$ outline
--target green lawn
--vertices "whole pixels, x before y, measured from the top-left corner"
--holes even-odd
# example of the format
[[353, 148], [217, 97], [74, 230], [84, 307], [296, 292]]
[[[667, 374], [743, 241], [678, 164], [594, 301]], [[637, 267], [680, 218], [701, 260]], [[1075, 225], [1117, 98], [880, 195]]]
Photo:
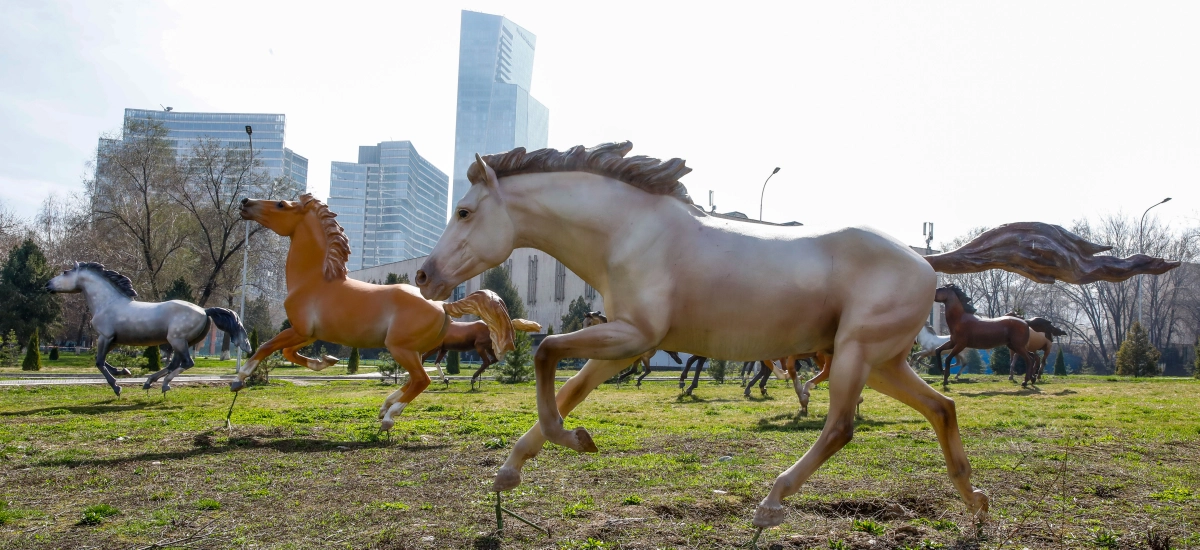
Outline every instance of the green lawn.
[[[51, 361], [46, 353], [42, 353], [42, 369], [38, 372], [54, 374], [92, 374], [100, 376], [94, 365], [95, 357], [91, 355], [69, 353], [63, 352], [58, 360]], [[221, 375], [232, 375], [236, 369], [236, 359], [222, 360], [218, 357], [202, 356], [194, 356], [195, 366], [187, 371], [188, 374]], [[289, 376], [310, 375], [346, 375], [346, 358], [339, 363], [320, 372], [314, 371], [285, 362], [278, 372]], [[376, 372], [379, 362], [374, 360], [361, 360], [359, 373]], [[19, 365], [11, 367], [0, 367], [0, 373], [9, 373], [18, 374], [23, 372]], [[461, 367], [465, 374], [471, 374], [479, 365], [463, 363]], [[140, 364], [144, 364], [145, 360], [140, 358]], [[432, 367], [432, 362], [425, 365]], [[110, 360], [110, 364], [116, 364]]]
[[[515, 440], [536, 418], [531, 384], [508, 386], [489, 381], [478, 393], [459, 382], [442, 391], [436, 384], [405, 411], [390, 442], [380, 437], [375, 418], [381, 401], [395, 387], [363, 382], [278, 383], [242, 392], [233, 416], [233, 431], [223, 429], [231, 394], [222, 386], [180, 385], [166, 397], [130, 390], [118, 401], [103, 387], [7, 387], [0, 391], [0, 548], [138, 548], [153, 545], [208, 548], [725, 548], [747, 541], [752, 511], [778, 473], [795, 462], [817, 436], [824, 419], [827, 392], [815, 390], [811, 418], [797, 419], [795, 396], [782, 382], [772, 382], [769, 398], [744, 399], [737, 384], [702, 384], [694, 398], [679, 399], [674, 383], [648, 383], [642, 388], [603, 386], [566, 423], [588, 426], [602, 451], [590, 456], [551, 446], [525, 468], [525, 483], [505, 500], [514, 509], [552, 529], [550, 540], [510, 519], [503, 537], [492, 536], [491, 477]], [[976, 530], [950, 484], [935, 437], [923, 418], [894, 401], [867, 390], [855, 439], [787, 502], [793, 511], [784, 526], [764, 532], [761, 547], [802, 548], [1140, 548], [1149, 530], [1171, 536], [1173, 548], [1200, 548], [1200, 413], [1195, 405], [1200, 383], [1189, 380], [1052, 379], [1037, 390], [1025, 391], [1005, 380], [976, 376], [973, 382], [951, 385], [977, 484], [991, 495], [992, 521]]]

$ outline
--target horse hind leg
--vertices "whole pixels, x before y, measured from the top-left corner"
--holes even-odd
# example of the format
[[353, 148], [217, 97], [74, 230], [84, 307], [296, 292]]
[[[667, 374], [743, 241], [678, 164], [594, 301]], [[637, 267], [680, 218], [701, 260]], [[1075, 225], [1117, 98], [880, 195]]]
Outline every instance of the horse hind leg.
[[701, 357], [697, 362], [695, 371], [692, 382], [689, 388], [686, 391], [684, 395], [691, 396], [693, 391], [698, 387], [698, 380], [707, 359], [706, 357]]
[[121, 388], [116, 382], [115, 377], [105, 369], [106, 359], [109, 349], [113, 342], [114, 338], [101, 336], [97, 340], [96, 366], [103, 376], [117, 397], [121, 396]]
[[154, 383], [171, 372], [178, 364], [180, 360], [180, 355], [176, 353], [172, 357], [167, 366], [148, 376], [142, 387], [143, 390], [149, 390]]
[[174, 354], [178, 360], [179, 365], [169, 371], [163, 381], [161, 391], [164, 394], [170, 390], [170, 382], [180, 373], [194, 366], [194, 361], [190, 353], [190, 349], [186, 341], [180, 338], [171, 338], [170, 341], [175, 350]]
[[651, 371], [651, 367], [649, 361], [646, 361], [644, 364], [643, 373], [637, 378], [635, 386], [639, 389], [641, 385], [644, 378], [649, 375]]
[[758, 504], [753, 521], [754, 526], [765, 528], [776, 526], [783, 522], [786, 512], [782, 504], [782, 499], [797, 492], [802, 485], [825, 461], [848, 443], [853, 436], [855, 403], [865, 384], [870, 368], [866, 363], [862, 349], [858, 346], [838, 344], [838, 353], [834, 358], [835, 368], [831, 369], [829, 381], [830, 405], [825, 425], [817, 440], [801, 459], [777, 477], [768, 496]]
[[381, 408], [379, 416], [381, 429], [388, 432], [394, 425], [394, 415], [400, 414], [409, 403], [429, 386], [430, 380], [421, 363], [421, 357], [419, 353], [399, 348], [388, 347], [397, 363], [409, 373], [409, 381], [402, 387], [389, 396]]
[[938, 392], [922, 380], [900, 355], [895, 361], [873, 368], [867, 381], [873, 389], [896, 399], [918, 411], [930, 422], [937, 436], [946, 461], [950, 478], [972, 514], [979, 519], [985, 519], [988, 509], [988, 498], [982, 491], [974, 488], [971, 483], [971, 467], [961, 440], [954, 401]]

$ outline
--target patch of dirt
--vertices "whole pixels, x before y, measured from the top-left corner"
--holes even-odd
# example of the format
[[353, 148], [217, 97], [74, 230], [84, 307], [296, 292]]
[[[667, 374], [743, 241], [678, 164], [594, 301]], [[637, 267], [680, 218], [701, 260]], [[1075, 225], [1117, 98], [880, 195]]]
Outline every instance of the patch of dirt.
[[943, 508], [937, 500], [926, 497], [915, 497], [896, 500], [881, 499], [863, 499], [805, 503], [798, 506], [801, 510], [830, 518], [868, 518], [888, 521], [910, 519], [935, 515]]

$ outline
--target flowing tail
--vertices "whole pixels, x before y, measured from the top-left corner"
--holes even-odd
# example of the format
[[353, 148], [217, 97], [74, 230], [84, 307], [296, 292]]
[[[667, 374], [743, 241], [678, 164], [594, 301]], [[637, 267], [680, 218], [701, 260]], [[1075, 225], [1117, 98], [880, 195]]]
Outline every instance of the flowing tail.
[[470, 314], [480, 317], [488, 327], [492, 342], [493, 350], [498, 357], [514, 349], [514, 326], [503, 300], [494, 292], [490, 290], [479, 290], [456, 302], [447, 302], [442, 305], [446, 314], [455, 318]]
[[536, 333], [541, 331], [542, 327], [539, 323], [529, 320], [517, 318], [518, 319], [511, 319], [511, 322], [514, 329], [518, 331], [530, 333]]
[[1058, 336], [1063, 336], [1067, 335], [1067, 332], [1053, 325], [1050, 320], [1040, 317], [1035, 317], [1027, 321], [1030, 328], [1047, 336], [1049, 340], [1053, 341], [1053, 337]]
[[205, 309], [205, 313], [213, 321], [217, 328], [229, 334], [232, 341], [247, 354], [252, 352], [246, 331], [236, 313], [228, 309], [215, 307]]
[[1094, 256], [1113, 247], [1092, 243], [1060, 226], [1038, 222], [1019, 222], [999, 226], [986, 232], [957, 250], [925, 257], [936, 272], [952, 274], [975, 273], [993, 269], [1001, 269], [1024, 276], [1040, 283], [1052, 283], [1057, 280], [1080, 285], [1098, 281], [1119, 282], [1139, 274], [1161, 274], [1179, 266], [1180, 262], [1138, 254], [1124, 259], [1111, 256]]

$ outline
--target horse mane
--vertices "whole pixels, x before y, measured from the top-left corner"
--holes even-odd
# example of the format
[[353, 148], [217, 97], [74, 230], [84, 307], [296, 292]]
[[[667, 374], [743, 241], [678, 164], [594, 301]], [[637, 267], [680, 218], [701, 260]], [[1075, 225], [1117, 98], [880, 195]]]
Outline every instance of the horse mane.
[[127, 296], [133, 298], [137, 297], [137, 292], [133, 289], [131, 280], [127, 277], [113, 270], [107, 269], [103, 264], [95, 262], [84, 262], [78, 264], [77, 269], [95, 272], [109, 281], [118, 291]]
[[312, 209], [316, 214], [327, 239], [326, 253], [324, 264], [324, 276], [326, 281], [343, 280], [347, 279], [347, 269], [346, 265], [350, 252], [349, 242], [342, 227], [335, 220], [337, 214], [330, 210], [328, 206], [311, 195], [306, 193], [299, 197], [302, 206], [305, 210]]
[[[689, 205], [694, 204], [685, 186], [677, 180], [692, 171], [682, 159], [676, 158], [665, 161], [645, 156], [624, 157], [634, 147], [630, 141], [606, 143], [589, 148], [580, 145], [561, 152], [551, 147], [528, 152], [522, 146], [507, 152], [483, 156], [484, 162], [493, 169], [497, 178], [521, 174], [580, 171], [616, 179], [652, 194], [669, 196]], [[484, 173], [477, 163], [471, 163], [466, 176], [473, 183], [484, 182]]]
[[973, 299], [965, 293], [965, 291], [952, 282], [942, 287], [944, 288], [953, 291], [957, 297], [966, 313], [976, 313], [976, 309], [973, 305]]

